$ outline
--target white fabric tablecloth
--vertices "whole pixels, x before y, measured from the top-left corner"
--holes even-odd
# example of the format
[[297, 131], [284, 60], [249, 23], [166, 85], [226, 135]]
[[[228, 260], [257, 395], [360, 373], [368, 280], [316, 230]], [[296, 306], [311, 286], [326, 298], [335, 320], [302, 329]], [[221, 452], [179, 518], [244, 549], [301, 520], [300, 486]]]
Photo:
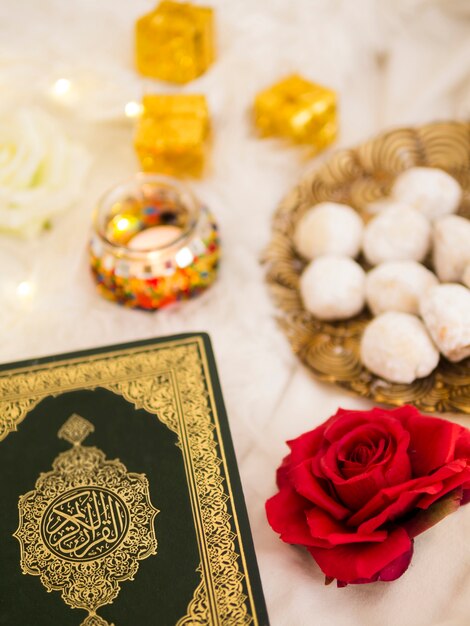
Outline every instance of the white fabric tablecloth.
[[[194, 183], [195, 191], [210, 205], [220, 222], [225, 250], [220, 280], [205, 296], [183, 307], [154, 314], [130, 311], [99, 298], [88, 272], [86, 250], [91, 212], [98, 196], [111, 185], [130, 176], [138, 167], [131, 143], [132, 125], [121, 114], [126, 102], [140, 98], [144, 90], [163, 91], [167, 87], [141, 80], [132, 68], [133, 27], [135, 19], [153, 7], [154, 0], [5, 0], [0, 3], [0, 82], [3, 105], [30, 102], [43, 105], [59, 116], [70, 134], [87, 143], [95, 161], [78, 204], [55, 222], [54, 228], [32, 242], [0, 236], [0, 361], [7, 361], [188, 331], [205, 330], [211, 334], [217, 357], [271, 621], [274, 626], [399, 626], [459, 625], [470, 624], [470, 506], [457, 512], [417, 539], [411, 568], [396, 582], [344, 588], [324, 587], [322, 574], [307, 554], [282, 543], [265, 522], [264, 502], [274, 491], [274, 472], [286, 450], [283, 442], [320, 423], [339, 407], [370, 407], [368, 403], [316, 381], [295, 359], [276, 324], [258, 259], [269, 238], [270, 217], [277, 203], [310, 164], [300, 150], [272, 141], [257, 140], [251, 129], [249, 110], [256, 92], [294, 70], [338, 90], [341, 106], [341, 131], [338, 147], [357, 143], [388, 127], [470, 115], [470, 5], [464, 0], [289, 0], [207, 0], [217, 8], [218, 59], [207, 74], [182, 89], [206, 93], [213, 116], [214, 141], [211, 170], [203, 180]], [[62, 108], [47, 96], [52, 83], [61, 76], [71, 79], [75, 97], [68, 108]], [[31, 281], [32, 292], [18, 296], [7, 279]]]

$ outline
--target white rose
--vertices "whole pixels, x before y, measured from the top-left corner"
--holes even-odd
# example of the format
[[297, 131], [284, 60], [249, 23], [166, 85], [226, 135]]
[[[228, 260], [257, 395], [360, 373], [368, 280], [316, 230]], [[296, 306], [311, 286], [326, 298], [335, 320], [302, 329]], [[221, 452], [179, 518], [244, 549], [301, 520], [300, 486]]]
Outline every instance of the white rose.
[[52, 217], [70, 207], [77, 198], [82, 189], [84, 179], [90, 163], [90, 158], [85, 148], [69, 140], [53, 118], [36, 108], [22, 108], [0, 116], [0, 231], [31, 237], [38, 234], [49, 222]]

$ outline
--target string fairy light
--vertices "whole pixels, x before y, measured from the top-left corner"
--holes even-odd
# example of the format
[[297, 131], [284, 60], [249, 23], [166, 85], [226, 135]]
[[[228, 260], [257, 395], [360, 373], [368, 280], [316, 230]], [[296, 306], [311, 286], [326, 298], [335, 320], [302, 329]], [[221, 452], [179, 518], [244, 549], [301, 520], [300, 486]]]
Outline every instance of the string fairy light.
[[34, 294], [34, 286], [32, 282], [26, 280], [19, 283], [16, 288], [16, 293], [19, 298], [24, 301], [30, 300]]
[[71, 81], [66, 78], [61, 78], [56, 80], [52, 87], [52, 91], [55, 95], [59, 97], [64, 96], [70, 92], [71, 88]]
[[125, 115], [129, 118], [134, 118], [140, 116], [142, 112], [142, 105], [139, 103], [135, 101], [131, 101], [126, 104], [124, 109], [125, 113]]

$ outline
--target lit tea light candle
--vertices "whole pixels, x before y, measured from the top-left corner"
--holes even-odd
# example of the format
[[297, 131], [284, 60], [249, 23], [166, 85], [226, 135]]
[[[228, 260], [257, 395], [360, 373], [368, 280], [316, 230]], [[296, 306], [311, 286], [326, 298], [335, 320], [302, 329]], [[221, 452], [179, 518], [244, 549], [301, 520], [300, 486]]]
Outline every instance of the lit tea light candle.
[[180, 181], [166, 177], [140, 174], [133, 179], [110, 190], [103, 198], [95, 215], [94, 231], [90, 245], [90, 257], [91, 267], [100, 292], [107, 298], [130, 307], [153, 310], [196, 296], [210, 286], [216, 278], [220, 253], [218, 230], [213, 217]]
[[140, 232], [131, 239], [128, 244], [128, 248], [134, 250], [148, 251], [170, 245], [178, 239], [182, 234], [182, 229], [175, 226], [166, 225], [149, 228]]

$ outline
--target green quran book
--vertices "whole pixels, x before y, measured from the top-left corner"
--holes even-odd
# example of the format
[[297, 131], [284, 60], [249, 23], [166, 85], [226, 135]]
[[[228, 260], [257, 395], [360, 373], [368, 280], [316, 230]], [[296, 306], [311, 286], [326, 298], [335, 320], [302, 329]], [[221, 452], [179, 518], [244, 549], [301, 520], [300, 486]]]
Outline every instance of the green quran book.
[[267, 615], [238, 471], [211, 346], [207, 334], [189, 334], [0, 366], [0, 624], [11, 626], [111, 626], [268, 625]]

